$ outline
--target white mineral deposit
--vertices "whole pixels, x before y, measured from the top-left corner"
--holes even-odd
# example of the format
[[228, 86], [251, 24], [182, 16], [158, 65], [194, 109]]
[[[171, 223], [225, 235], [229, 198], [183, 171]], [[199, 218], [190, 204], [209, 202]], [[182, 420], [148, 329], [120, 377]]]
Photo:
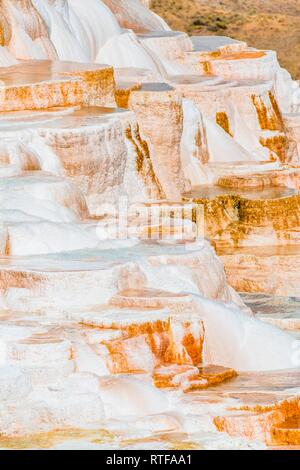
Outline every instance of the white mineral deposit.
[[300, 201], [300, 88], [280, 66], [275, 52], [257, 50], [243, 42], [214, 36], [192, 37], [172, 29], [148, 7], [151, 2], [134, 0], [2, 0], [0, 8], [0, 449], [112, 449], [258, 449], [300, 446]]

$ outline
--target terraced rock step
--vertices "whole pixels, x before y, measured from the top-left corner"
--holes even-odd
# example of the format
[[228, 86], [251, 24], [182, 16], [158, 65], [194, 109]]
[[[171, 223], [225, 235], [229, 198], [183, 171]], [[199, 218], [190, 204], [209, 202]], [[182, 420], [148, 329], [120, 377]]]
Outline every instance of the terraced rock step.
[[279, 296], [294, 296], [298, 297], [300, 293], [298, 278], [299, 275], [300, 245], [289, 245], [287, 246], [257, 246], [234, 249], [230, 248], [220, 249], [218, 252], [224, 264], [227, 278], [230, 285], [240, 292], [257, 293], [269, 294]]
[[279, 327], [283, 329], [299, 332], [300, 328], [300, 301], [299, 297], [282, 297], [259, 294], [243, 294], [242, 297], [245, 302], [256, 316], [261, 320]]
[[272, 187], [284, 187], [293, 188], [299, 190], [300, 174], [300, 169], [295, 166], [286, 164], [276, 170], [276, 168], [272, 169], [272, 165], [265, 163], [266, 171], [258, 172], [257, 169], [244, 175], [238, 175], [234, 174], [221, 176], [217, 182], [218, 186], [221, 186], [225, 188], [230, 188], [236, 191], [245, 190], [252, 188], [259, 191], [265, 188]]
[[[167, 290], [171, 278], [174, 283], [174, 294], [183, 290], [191, 292], [207, 291], [207, 287], [202, 275], [203, 269], [210, 265], [211, 276], [214, 281], [209, 287], [209, 294], [213, 298], [235, 299], [235, 294], [223, 284], [225, 279], [222, 267], [207, 243], [189, 244], [182, 243], [174, 244], [159, 242], [141, 242], [125, 240], [121, 244], [119, 240], [110, 240], [101, 244], [101, 248], [80, 250], [49, 255], [27, 257], [2, 260], [0, 271], [0, 287], [3, 293], [3, 301], [7, 308], [24, 311], [46, 311], [50, 310], [67, 312], [104, 304], [120, 291], [131, 289], [162, 289], [165, 285]], [[167, 282], [164, 273], [168, 269], [168, 280]], [[194, 272], [190, 278], [189, 273]]]
[[224, 263], [226, 273], [229, 284], [240, 292], [273, 294], [279, 296], [295, 296], [299, 295], [297, 266], [300, 236], [300, 228], [299, 211], [300, 197], [296, 189], [276, 186], [272, 187], [268, 186], [259, 188], [251, 187], [241, 187], [237, 188], [221, 186], [202, 186], [184, 195], [183, 200], [200, 204], [204, 209], [205, 233], [210, 239]]
[[[49, 448], [58, 447], [190, 449], [279, 447], [299, 444], [300, 391], [299, 353], [300, 199], [299, 192], [300, 88], [279, 65], [275, 52], [251, 49], [246, 43], [222, 37], [189, 38], [185, 33], [173, 31], [139, 0], [0, 0], [0, 298], [0, 446], [18, 448]], [[291, 330], [292, 335], [273, 326]], [[243, 292], [242, 299], [232, 286]], [[290, 296], [275, 300], [275, 295]]]
[[279, 199], [294, 195], [299, 193], [297, 191], [289, 188], [281, 187], [267, 187], [262, 189], [258, 191], [256, 188], [247, 187], [241, 188], [231, 188], [223, 187], [220, 185], [208, 186], [210, 185], [204, 185], [197, 188], [195, 188], [192, 192], [184, 194], [184, 198], [192, 198], [196, 201], [208, 200], [212, 200], [220, 196], [226, 196], [235, 195], [245, 199], [256, 200], [268, 200]]
[[153, 310], [145, 307], [138, 309], [105, 309], [99, 312], [89, 312], [78, 317], [83, 325], [99, 329], [105, 329], [120, 330], [120, 337], [115, 339], [107, 340], [100, 343], [103, 349], [102, 356], [107, 358], [107, 366], [111, 373], [140, 373], [151, 372], [155, 366], [163, 364], [195, 364], [202, 360], [202, 350], [204, 338], [204, 329], [201, 319], [197, 319], [192, 315], [185, 315], [180, 318], [175, 317], [167, 310], [157, 309]]
[[161, 367], [154, 370], [153, 377], [155, 386], [159, 388], [179, 388], [185, 393], [192, 392], [198, 390], [206, 389], [210, 387], [220, 385], [220, 384], [236, 377], [237, 373], [232, 369], [228, 369], [223, 367], [211, 365], [192, 367], [185, 365], [181, 366], [177, 366]]
[[[284, 170], [290, 168], [287, 164], [283, 164], [277, 161], [263, 160], [254, 160], [256, 161], [250, 160], [226, 161], [210, 161], [205, 164], [205, 168], [209, 171], [212, 176], [212, 184], [219, 186], [224, 186], [225, 188], [242, 189], [247, 189], [251, 188], [251, 178], [262, 178], [267, 177], [275, 173], [275, 176], [279, 172], [280, 174], [284, 174]], [[245, 181], [245, 183], [237, 186], [231, 185], [230, 181], [232, 177], [234, 181]], [[272, 186], [272, 184], [266, 184], [265, 187]], [[292, 165], [291, 165], [291, 170], [296, 168]], [[283, 188], [286, 184], [279, 184]]]
[[180, 293], [173, 293], [159, 290], [151, 289], [138, 290], [137, 288], [120, 292], [111, 298], [110, 304], [122, 307], [151, 308], [172, 307], [172, 310], [184, 310], [190, 308], [191, 299], [189, 295]]
[[[187, 397], [183, 402], [190, 413], [197, 413], [197, 406], [206, 404], [207, 409], [214, 418], [214, 422], [218, 430], [226, 432], [231, 436], [263, 441], [269, 445], [275, 444], [273, 428], [286, 420], [298, 418], [300, 401], [299, 390], [299, 374], [296, 370], [288, 371], [254, 373], [241, 373], [233, 380], [202, 392], [195, 392]], [[220, 414], [217, 409], [222, 402], [224, 407], [224, 413]], [[278, 433], [277, 445], [286, 443], [284, 436], [281, 441]]]
[[[182, 94], [184, 98], [193, 101], [203, 116], [218, 124], [224, 131], [250, 152], [253, 159], [266, 161], [275, 160], [286, 161], [287, 139], [285, 135], [282, 117], [275, 99], [272, 82], [245, 79], [237, 80], [228, 78], [222, 81], [219, 74], [212, 72], [206, 75], [211, 82], [188, 83], [189, 80], [173, 84]], [[251, 139], [245, 139], [245, 122], [251, 129]], [[202, 63], [208, 65], [208, 61]], [[235, 105], [240, 102], [239, 107]], [[217, 81], [215, 76], [219, 77]]]
[[229, 246], [240, 247], [244, 246], [292, 244], [296, 244], [299, 239], [299, 230], [300, 226], [299, 213], [300, 196], [296, 190], [278, 187], [272, 188], [265, 188], [259, 191], [253, 188], [235, 190], [231, 188], [225, 188], [217, 186], [204, 186], [184, 195], [184, 200], [193, 202], [204, 206], [205, 229], [207, 236], [211, 238], [217, 249]]
[[50, 76], [42, 72], [28, 76], [18, 73], [18, 71], [7, 74], [7, 70], [0, 74], [1, 86], [0, 84], [1, 102], [1, 111], [10, 111], [38, 109], [45, 109], [57, 106], [73, 106], [80, 105], [83, 100], [83, 93], [81, 79], [74, 77], [64, 77], [57, 75]]
[[[124, 189], [128, 190], [129, 199], [133, 199], [138, 197], [147, 199], [149, 195], [158, 200], [163, 195], [161, 187], [153, 169], [153, 164], [147, 143], [141, 137], [138, 124], [133, 113], [122, 109], [91, 106], [78, 109], [70, 108], [55, 108], [39, 115], [34, 112], [22, 113], [2, 113], [0, 133], [2, 139], [1, 148], [6, 165], [3, 171], [15, 173], [30, 169], [36, 170], [41, 168], [66, 177], [75, 184], [85, 197], [91, 214], [101, 213], [101, 207], [105, 202], [118, 203], [119, 196], [124, 193]], [[136, 192], [136, 185], [140, 191]]]
[[189, 69], [195, 73], [211, 75], [211, 74], [220, 76], [225, 79], [233, 79], [237, 80], [242, 79], [270, 80], [274, 71], [274, 51], [260, 51], [244, 48], [243, 43], [235, 44], [219, 48], [219, 50], [207, 51], [201, 51], [197, 50], [185, 52], [182, 62], [191, 68]]
[[274, 425], [272, 429], [272, 439], [275, 445], [277, 443], [280, 445], [295, 446], [300, 445], [300, 413], [299, 416], [294, 418], [287, 419], [287, 420], [277, 425]]
[[2, 69], [0, 75], [1, 111], [9, 111], [43, 109], [59, 106], [92, 105], [108, 106], [115, 104], [114, 95], [114, 79], [112, 67], [103, 65], [89, 64], [82, 64], [69, 62], [49, 61], [28, 61]]

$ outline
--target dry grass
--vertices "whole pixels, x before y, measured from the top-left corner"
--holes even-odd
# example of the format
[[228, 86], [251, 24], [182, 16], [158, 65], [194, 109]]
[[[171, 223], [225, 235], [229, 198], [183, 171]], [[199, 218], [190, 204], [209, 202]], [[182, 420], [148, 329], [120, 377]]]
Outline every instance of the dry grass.
[[262, 49], [273, 49], [277, 51], [281, 64], [289, 70], [295, 78], [300, 78], [300, 0], [152, 0], [152, 8], [165, 19], [173, 29], [186, 31], [190, 34], [224, 35], [247, 41], [249, 45]]

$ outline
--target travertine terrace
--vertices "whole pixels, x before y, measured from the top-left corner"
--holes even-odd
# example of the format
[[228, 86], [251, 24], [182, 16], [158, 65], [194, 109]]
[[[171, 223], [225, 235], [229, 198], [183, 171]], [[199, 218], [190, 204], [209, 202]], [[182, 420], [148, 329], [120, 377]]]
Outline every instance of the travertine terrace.
[[0, 444], [1, 448], [258, 449], [300, 446], [300, 346], [298, 341], [300, 325], [300, 88], [280, 66], [274, 51], [259, 51], [228, 37], [191, 37], [171, 29], [149, 9], [151, 2], [133, 0], [1, 0], [0, 5], [0, 386]]

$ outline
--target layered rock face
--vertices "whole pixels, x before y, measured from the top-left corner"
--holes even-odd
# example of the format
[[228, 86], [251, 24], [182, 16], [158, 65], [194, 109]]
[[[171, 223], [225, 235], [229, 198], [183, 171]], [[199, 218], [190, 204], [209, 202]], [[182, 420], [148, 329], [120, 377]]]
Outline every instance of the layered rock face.
[[0, 441], [3, 448], [134, 448], [185, 449], [258, 448], [300, 445], [299, 343], [296, 336], [299, 329], [299, 200], [300, 88], [279, 65], [274, 52], [254, 50], [246, 44], [228, 38], [212, 37], [189, 38], [185, 33], [174, 32], [147, 8], [147, 2], [104, 0], [6, 0], [1, 2], [0, 101]]

